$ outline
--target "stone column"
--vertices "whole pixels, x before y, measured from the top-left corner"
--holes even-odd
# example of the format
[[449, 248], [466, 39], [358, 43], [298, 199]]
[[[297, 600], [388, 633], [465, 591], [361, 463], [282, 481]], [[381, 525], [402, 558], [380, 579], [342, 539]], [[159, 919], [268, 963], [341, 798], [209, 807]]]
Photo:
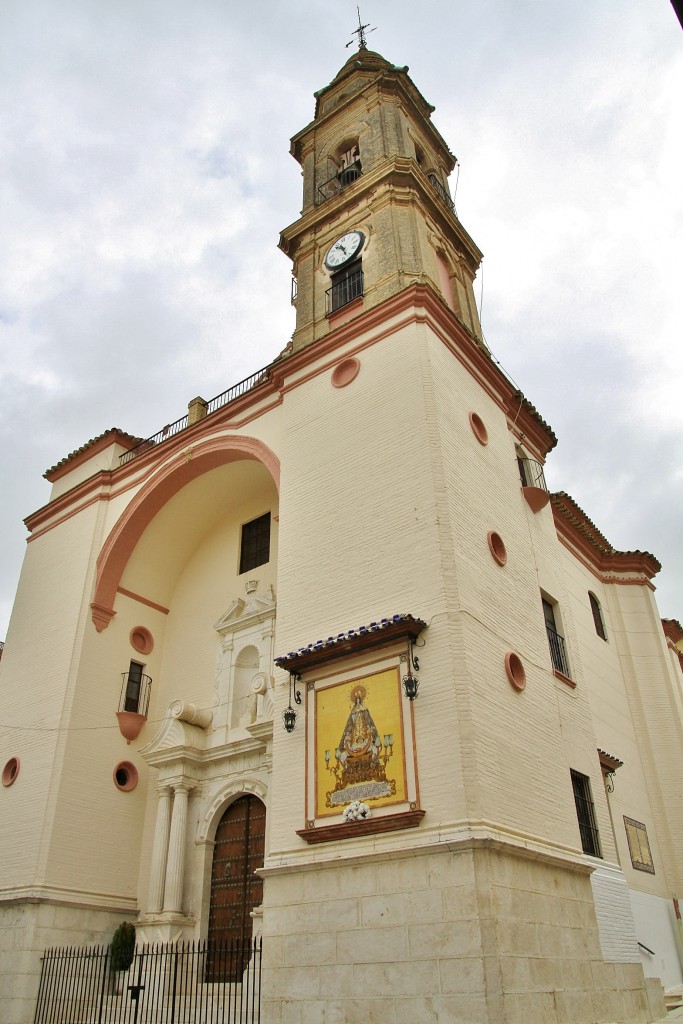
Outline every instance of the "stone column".
[[186, 828], [189, 792], [191, 787], [185, 782], [174, 785], [174, 797], [169, 840], [164, 892], [163, 911], [173, 913], [182, 913], [182, 900], [184, 869]]
[[162, 912], [171, 818], [171, 804], [172, 788], [165, 786], [159, 789], [159, 801], [157, 813], [150, 876], [149, 899], [149, 913], [158, 914]]

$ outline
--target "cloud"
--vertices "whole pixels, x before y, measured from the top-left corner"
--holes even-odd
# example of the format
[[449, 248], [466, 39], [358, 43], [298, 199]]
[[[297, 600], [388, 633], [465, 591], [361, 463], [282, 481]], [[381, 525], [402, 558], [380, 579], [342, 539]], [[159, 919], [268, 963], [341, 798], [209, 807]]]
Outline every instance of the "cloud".
[[[276, 248], [279, 229], [297, 218], [301, 204], [301, 171], [288, 154], [289, 138], [313, 117], [313, 91], [328, 83], [353, 50], [344, 48], [356, 23], [356, 4], [313, 5], [303, 0], [237, 5], [216, 1], [144, 0], [94, 4], [85, 0], [11, 0], [0, 9], [0, 81], [5, 97], [5, 130], [0, 147], [0, 266], [0, 361], [3, 510], [1, 607], [8, 610], [23, 548], [22, 517], [47, 499], [44, 469], [112, 424], [145, 436], [182, 415], [196, 393], [209, 398], [271, 361], [291, 336], [290, 264]], [[680, 334], [683, 292], [678, 283], [683, 214], [679, 183], [683, 144], [679, 97], [683, 91], [680, 30], [667, 5], [607, 2], [570, 8], [556, 0], [540, 4], [489, 0], [462, 10], [439, 2], [417, 23], [412, 2], [398, 0], [368, 13], [366, 20], [379, 26], [368, 43], [409, 71], [426, 98], [437, 105], [433, 122], [462, 161], [456, 206], [464, 224], [484, 251], [483, 320], [491, 350], [560, 436], [547, 470], [553, 487], [570, 491], [614, 544], [653, 548], [662, 561], [662, 611], [683, 615], [683, 564], [677, 532], [681, 471]]]

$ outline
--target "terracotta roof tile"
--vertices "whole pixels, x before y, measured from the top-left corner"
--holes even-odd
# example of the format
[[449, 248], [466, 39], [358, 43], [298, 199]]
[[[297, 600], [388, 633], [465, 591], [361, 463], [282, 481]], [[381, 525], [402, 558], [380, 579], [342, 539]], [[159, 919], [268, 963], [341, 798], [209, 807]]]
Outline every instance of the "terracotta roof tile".
[[116, 442], [122, 445], [128, 449], [139, 443], [142, 439], [129, 434], [113, 426], [101, 434], [89, 440], [79, 448], [73, 451], [62, 459], [56, 464], [45, 471], [43, 475], [46, 479], [50, 480], [53, 474], [62, 469], [71, 461], [84, 453], [90, 448], [98, 444], [111, 435], [112, 443]]

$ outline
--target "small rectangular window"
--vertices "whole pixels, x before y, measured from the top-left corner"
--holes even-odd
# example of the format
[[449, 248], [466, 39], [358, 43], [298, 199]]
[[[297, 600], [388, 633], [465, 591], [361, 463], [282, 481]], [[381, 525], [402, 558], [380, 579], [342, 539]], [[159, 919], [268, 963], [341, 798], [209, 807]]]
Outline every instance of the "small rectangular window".
[[270, 557], [270, 529], [271, 515], [269, 511], [258, 518], [242, 525], [239, 574], [241, 574], [268, 562]]
[[589, 777], [571, 769], [571, 778], [581, 841], [583, 852], [591, 856], [602, 857], [598, 831], [592, 797]]
[[124, 704], [124, 711], [137, 713], [139, 709], [144, 665], [135, 661], [131, 661], [129, 667], [128, 675], [126, 686]]
[[607, 640], [605, 628], [599, 601], [592, 592], [589, 592], [589, 599], [594, 622], [595, 630], [598, 636], [604, 640]]
[[655, 875], [655, 870], [646, 827], [644, 824], [628, 817], [624, 816], [624, 821], [632, 864], [634, 868]]

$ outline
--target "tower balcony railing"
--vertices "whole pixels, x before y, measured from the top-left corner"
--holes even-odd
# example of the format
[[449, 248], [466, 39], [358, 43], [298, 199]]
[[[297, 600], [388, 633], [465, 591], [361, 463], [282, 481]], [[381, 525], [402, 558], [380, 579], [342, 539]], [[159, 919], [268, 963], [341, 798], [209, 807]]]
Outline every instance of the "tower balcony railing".
[[571, 679], [564, 637], [555, 631], [551, 626], [546, 623], [546, 627], [551, 657], [551, 660], [554, 670]]
[[319, 204], [335, 195], [362, 176], [362, 168], [359, 160], [336, 171], [334, 175], [318, 186], [316, 203]]
[[[152, 448], [176, 435], [189, 425], [189, 417], [186, 413], [184, 416], [153, 434], [119, 456], [119, 465], [125, 465]], [[267, 379], [269, 367], [265, 367], [213, 398], [207, 402], [205, 415], [209, 415], [236, 399]]]
[[430, 183], [437, 193], [442, 202], [455, 214], [455, 205], [448, 191], [444, 186], [435, 173], [429, 173], [427, 177]]
[[358, 268], [332, 284], [325, 294], [326, 304], [324, 308], [327, 316], [346, 305], [355, 299], [363, 295], [364, 285], [364, 277], [362, 269]]

